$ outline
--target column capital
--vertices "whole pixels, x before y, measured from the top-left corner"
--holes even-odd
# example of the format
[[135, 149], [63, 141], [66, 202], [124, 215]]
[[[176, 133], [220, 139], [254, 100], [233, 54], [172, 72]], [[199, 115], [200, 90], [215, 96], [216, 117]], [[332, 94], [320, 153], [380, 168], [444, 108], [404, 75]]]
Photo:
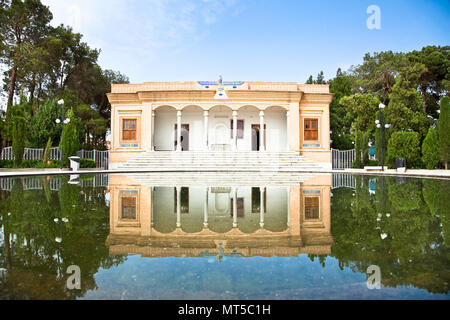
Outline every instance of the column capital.
[[180, 117], [182, 116], [182, 111], [177, 111], [177, 116]]
[[233, 117], [237, 117], [238, 113], [237, 111], [233, 111]]
[[209, 115], [209, 111], [204, 111], [203, 115], [205, 116], [203, 117], [208, 117]]
[[264, 115], [264, 111], [260, 111], [259, 115], [261, 116], [259, 117], [263, 117]]

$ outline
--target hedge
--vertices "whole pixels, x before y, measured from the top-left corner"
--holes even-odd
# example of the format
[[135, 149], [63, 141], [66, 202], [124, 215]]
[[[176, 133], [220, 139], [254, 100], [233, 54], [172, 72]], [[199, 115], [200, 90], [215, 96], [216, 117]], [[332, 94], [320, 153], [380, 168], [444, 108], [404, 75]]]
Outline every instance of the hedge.
[[[60, 160], [51, 160], [52, 164], [45, 164], [40, 160], [26, 160], [22, 161], [21, 165], [16, 167], [14, 165], [14, 160], [0, 160], [0, 168], [11, 169], [34, 168], [42, 169], [45, 168], [60, 168]], [[80, 168], [96, 168], [96, 164], [94, 160], [90, 159], [80, 159]]]
[[405, 158], [407, 162], [407, 165], [410, 169], [416, 162], [420, 157], [420, 144], [419, 133], [415, 132], [403, 131], [394, 132], [388, 142], [388, 162], [393, 166], [395, 159], [400, 158]]

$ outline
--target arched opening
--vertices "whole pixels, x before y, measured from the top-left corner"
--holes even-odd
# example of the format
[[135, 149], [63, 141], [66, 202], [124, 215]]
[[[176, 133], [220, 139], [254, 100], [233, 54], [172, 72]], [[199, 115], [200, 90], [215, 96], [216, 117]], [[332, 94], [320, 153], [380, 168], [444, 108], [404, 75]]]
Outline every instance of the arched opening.
[[177, 124], [177, 111], [175, 107], [165, 105], [159, 107], [154, 110], [155, 115], [154, 122], [154, 149], [157, 151], [174, 151], [176, 138], [175, 128]]
[[232, 111], [230, 107], [224, 106], [215, 106], [209, 110], [209, 124], [208, 128], [209, 144], [209, 150], [214, 151], [231, 151], [232, 141], [230, 126], [230, 122], [232, 119]]
[[266, 141], [265, 145], [268, 152], [277, 152], [288, 151], [288, 125], [287, 110], [280, 106], [272, 106], [265, 109], [264, 112], [264, 118], [266, 126]]
[[[182, 123], [181, 140], [182, 151], [200, 151], [204, 149], [204, 119], [203, 114], [204, 110], [199, 106], [194, 105], [184, 106], [182, 110], [182, 115], [181, 119]], [[177, 143], [175, 137], [175, 148]]]

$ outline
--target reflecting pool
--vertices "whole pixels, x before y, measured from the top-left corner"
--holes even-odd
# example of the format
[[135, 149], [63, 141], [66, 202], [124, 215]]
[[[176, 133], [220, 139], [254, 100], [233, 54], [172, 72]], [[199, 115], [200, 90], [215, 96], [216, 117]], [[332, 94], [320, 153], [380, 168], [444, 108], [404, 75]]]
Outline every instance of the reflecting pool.
[[207, 174], [145, 174], [0, 178], [0, 299], [449, 299], [450, 263], [450, 180], [320, 174]]

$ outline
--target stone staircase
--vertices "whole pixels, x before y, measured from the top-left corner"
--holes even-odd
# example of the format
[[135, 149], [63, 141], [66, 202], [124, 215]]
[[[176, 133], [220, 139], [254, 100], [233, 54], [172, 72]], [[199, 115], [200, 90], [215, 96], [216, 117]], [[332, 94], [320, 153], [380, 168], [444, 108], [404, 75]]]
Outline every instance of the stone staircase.
[[125, 175], [143, 186], [160, 187], [168, 187], [179, 186], [196, 188], [205, 187], [264, 187], [268, 186], [273, 187], [285, 187], [300, 186], [303, 182], [321, 175], [330, 175], [330, 173], [284, 172], [245, 172], [245, 175], [241, 172], [142, 172], [136, 173], [126, 173]]
[[216, 151], [188, 151], [186, 152], [147, 152], [122, 165], [117, 168], [118, 171], [122, 170], [139, 172], [140, 171], [163, 171], [214, 172], [312, 172], [325, 171], [321, 164], [305, 158], [297, 152], [238, 152]]

